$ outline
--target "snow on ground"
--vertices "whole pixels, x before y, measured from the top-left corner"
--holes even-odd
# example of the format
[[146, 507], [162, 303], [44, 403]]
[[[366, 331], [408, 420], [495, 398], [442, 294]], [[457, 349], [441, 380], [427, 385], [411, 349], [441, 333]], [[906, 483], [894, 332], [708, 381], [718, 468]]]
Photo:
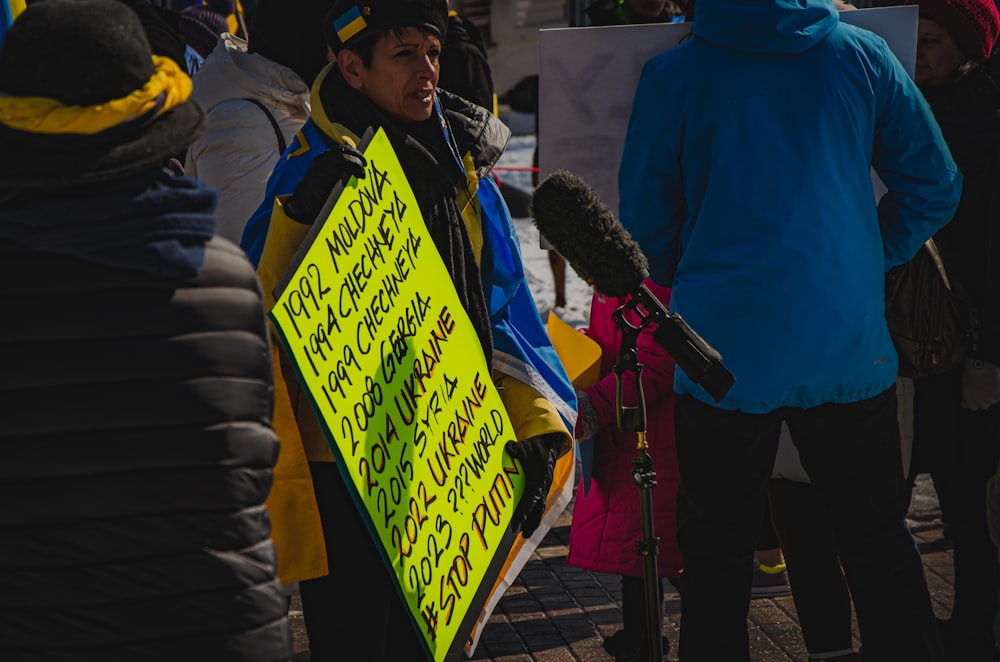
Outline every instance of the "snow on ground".
[[[539, 234], [529, 216], [514, 217], [514, 224], [519, 237], [527, 281], [544, 322], [555, 301], [554, 281], [548, 259], [548, 251], [540, 249]], [[501, 187], [515, 187], [528, 196], [533, 189], [530, 171], [504, 171], [502, 167], [531, 168], [535, 137], [529, 133], [525, 135], [514, 135], [497, 164], [500, 168], [496, 171]], [[567, 267], [566, 284], [567, 307], [556, 311], [560, 318], [575, 328], [588, 325], [592, 289], [578, 277], [571, 267]], [[506, 118], [514, 133], [533, 131], [533, 123], [513, 114]]]

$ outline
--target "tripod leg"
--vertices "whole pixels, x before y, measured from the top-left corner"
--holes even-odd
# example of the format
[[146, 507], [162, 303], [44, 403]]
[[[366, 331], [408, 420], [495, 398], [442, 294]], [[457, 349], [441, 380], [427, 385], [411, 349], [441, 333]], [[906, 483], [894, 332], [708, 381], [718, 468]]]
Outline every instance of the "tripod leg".
[[650, 458], [644, 432], [640, 430], [638, 448], [639, 454], [633, 461], [633, 480], [640, 488], [641, 521], [643, 537], [637, 544], [637, 551], [643, 558], [644, 566], [647, 646], [650, 662], [660, 662], [663, 656], [661, 632], [662, 628], [662, 597], [657, 565], [658, 541], [654, 534], [653, 521], [652, 490], [656, 485], [651, 456]]

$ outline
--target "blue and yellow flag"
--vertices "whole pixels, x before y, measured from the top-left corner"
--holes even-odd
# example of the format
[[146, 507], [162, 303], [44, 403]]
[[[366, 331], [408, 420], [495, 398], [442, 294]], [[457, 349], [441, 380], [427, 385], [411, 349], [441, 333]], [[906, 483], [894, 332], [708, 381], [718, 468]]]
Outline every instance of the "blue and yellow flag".
[[340, 16], [334, 23], [337, 34], [341, 42], [345, 43], [352, 37], [365, 28], [367, 24], [358, 7], [355, 6]]
[[13, 21], [25, 8], [25, 0], [0, 0], [0, 44], [1, 44], [8, 28], [9, 28]]

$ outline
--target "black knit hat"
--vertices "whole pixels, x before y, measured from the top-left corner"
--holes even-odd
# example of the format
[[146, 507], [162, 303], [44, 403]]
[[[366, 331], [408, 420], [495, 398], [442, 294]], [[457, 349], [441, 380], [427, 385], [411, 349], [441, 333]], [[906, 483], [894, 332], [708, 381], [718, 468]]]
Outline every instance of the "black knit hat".
[[248, 49], [249, 53], [258, 53], [267, 58], [291, 69], [300, 76], [307, 85], [311, 85], [316, 76], [327, 63], [327, 47], [324, 36], [324, 19], [335, 0], [259, 0], [249, 32]]
[[335, 53], [368, 38], [377, 36], [390, 29], [406, 27], [417, 27], [427, 30], [443, 40], [447, 28], [448, 12], [447, 0], [338, 0], [327, 15], [324, 26], [324, 33], [327, 43]]
[[[123, 99], [146, 88], [158, 70], [138, 15], [118, 0], [48, 0], [27, 6], [7, 32], [0, 53], [0, 98], [0, 103], [53, 99], [70, 115], [77, 111]], [[117, 179], [162, 163], [185, 148], [198, 135], [205, 113], [184, 95], [162, 93], [149, 100], [142, 113], [102, 130], [79, 132], [72, 128], [51, 130], [16, 128], [11, 115], [0, 114], [0, 188], [56, 187]], [[177, 72], [178, 81], [189, 86], [186, 74]], [[168, 100], [175, 105], [164, 111]]]
[[180, 13], [179, 22], [179, 30], [182, 36], [194, 47], [200, 52], [209, 53], [214, 49], [222, 34], [229, 32], [229, 26], [226, 16], [220, 13], [206, 5], [195, 4], [186, 8]]

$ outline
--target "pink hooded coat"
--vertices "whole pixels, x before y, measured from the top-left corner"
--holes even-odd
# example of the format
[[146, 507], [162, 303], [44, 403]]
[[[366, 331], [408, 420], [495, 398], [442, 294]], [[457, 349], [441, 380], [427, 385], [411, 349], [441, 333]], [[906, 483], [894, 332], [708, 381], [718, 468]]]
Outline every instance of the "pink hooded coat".
[[[637, 434], [620, 432], [617, 426], [616, 378], [613, 371], [621, 335], [611, 316], [625, 300], [594, 295], [592, 300], [590, 326], [584, 332], [601, 345], [603, 352], [600, 382], [586, 390], [597, 413], [600, 430], [597, 436], [590, 489], [585, 496], [582, 477], [576, 493], [567, 563], [589, 570], [638, 577], [644, 576], [642, 558], [636, 552], [635, 544], [641, 537], [640, 490], [631, 480], [632, 458], [636, 456]], [[646, 407], [647, 439], [658, 484], [652, 489], [654, 533], [659, 539], [658, 570], [660, 578], [677, 577], [683, 567], [676, 541], [676, 497], [679, 478], [673, 432], [673, 385], [674, 361], [653, 338], [652, 325], [640, 333], [637, 343], [638, 358], [643, 367], [642, 382]], [[635, 404], [634, 376], [626, 374], [624, 378], [626, 405]], [[666, 307], [669, 301], [670, 289], [645, 282]]]

